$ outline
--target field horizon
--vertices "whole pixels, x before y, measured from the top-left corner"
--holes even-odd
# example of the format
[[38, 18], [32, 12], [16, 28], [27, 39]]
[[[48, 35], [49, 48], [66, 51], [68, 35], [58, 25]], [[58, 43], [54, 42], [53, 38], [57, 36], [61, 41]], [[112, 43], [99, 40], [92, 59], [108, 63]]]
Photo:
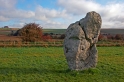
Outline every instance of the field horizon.
[[[101, 28], [101, 33], [108, 34], [115, 34], [113, 35], [118, 34], [124, 34], [124, 29], [120, 28]], [[43, 33], [49, 33], [60, 34], [64, 34], [66, 31], [66, 29], [44, 29], [43, 27]], [[21, 28], [0, 28], [0, 36], [2, 34], [3, 35], [7, 35], [11, 33], [12, 31], [15, 32]]]

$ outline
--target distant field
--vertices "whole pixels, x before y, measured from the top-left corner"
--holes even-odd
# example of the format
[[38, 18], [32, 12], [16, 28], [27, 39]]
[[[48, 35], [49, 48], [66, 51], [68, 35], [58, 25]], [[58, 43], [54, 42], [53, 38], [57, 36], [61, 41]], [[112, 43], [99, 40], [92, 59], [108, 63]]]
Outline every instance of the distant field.
[[[124, 29], [101, 29], [101, 33], [114, 34], [124, 34]], [[64, 34], [66, 31], [66, 29], [43, 29], [43, 32], [46, 33], [51, 33], [60, 34]]]
[[124, 29], [101, 29], [101, 33], [114, 34], [124, 34]]
[[20, 29], [18, 28], [0, 28], [0, 35], [10, 35], [12, 31], [15, 32]]
[[84, 71], [72, 71], [68, 70], [67, 62], [66, 62], [62, 47], [47, 47], [49, 48], [41, 47], [22, 47], [20, 48], [0, 48], [0, 82], [124, 82], [124, 47], [98, 47], [98, 55], [99, 53], [98, 60], [98, 64], [96, 68], [89, 69]]
[[45, 33], [49, 33], [60, 34], [64, 34], [66, 30], [67, 29], [43, 29], [44, 34]]
[[[66, 30], [67, 29], [43, 29], [43, 33], [49, 33], [60, 34], [64, 34]], [[11, 34], [12, 30], [14, 32], [20, 29], [18, 28], [0, 28], [0, 35], [7, 35]]]
[[0, 28], [0, 31], [9, 31], [14, 30], [18, 30], [20, 28]]
[[[114, 34], [124, 34], [124, 29], [101, 29], [101, 33]], [[60, 34], [64, 34], [66, 30], [67, 29], [43, 29], [43, 33], [49, 33]], [[7, 35], [11, 33], [11, 31], [15, 31], [14, 32], [18, 30], [20, 28], [0, 28], [0, 36], [2, 34], [3, 35]]]

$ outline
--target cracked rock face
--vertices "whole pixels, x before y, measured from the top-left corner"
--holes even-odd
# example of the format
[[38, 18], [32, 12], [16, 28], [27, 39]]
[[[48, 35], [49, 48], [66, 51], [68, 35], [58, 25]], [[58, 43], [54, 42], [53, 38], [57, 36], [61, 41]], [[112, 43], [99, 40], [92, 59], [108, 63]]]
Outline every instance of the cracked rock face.
[[64, 42], [64, 53], [66, 57], [68, 65], [71, 70], [82, 70], [87, 69], [93, 67], [95, 67], [97, 63], [98, 54], [97, 53], [96, 44], [98, 40], [98, 37], [100, 33], [101, 23], [102, 23], [101, 16], [97, 13], [93, 11], [88, 13], [87, 13], [86, 17], [81, 19], [81, 20], [74, 23], [69, 26], [66, 31]]

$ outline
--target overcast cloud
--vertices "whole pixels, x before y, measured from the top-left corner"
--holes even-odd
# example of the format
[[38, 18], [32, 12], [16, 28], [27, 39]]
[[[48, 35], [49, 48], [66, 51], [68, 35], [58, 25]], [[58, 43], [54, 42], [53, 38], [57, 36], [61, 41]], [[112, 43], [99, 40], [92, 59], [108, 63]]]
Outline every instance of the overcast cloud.
[[77, 21], [82, 18], [84, 18], [87, 12], [94, 11], [98, 12], [101, 15], [102, 19], [102, 28], [124, 28], [124, 3], [114, 2], [108, 2], [107, 4], [103, 5], [99, 3], [98, 3], [94, 0], [57, 0], [56, 4], [58, 8], [54, 9], [50, 8], [45, 8], [41, 5], [40, 4], [36, 5], [35, 10], [25, 10], [16, 8], [16, 6], [17, 0], [0, 0], [0, 22], [4, 23], [5, 22], [11, 21], [16, 22], [7, 26], [13, 27], [17, 27], [21, 28], [25, 23], [31, 22], [35, 22], [41, 24], [42, 27], [43, 25], [43, 28], [66, 28], [68, 27], [70, 23]]
[[58, 0], [58, 4], [66, 10], [68, 14], [73, 14], [75, 16], [84, 16], [87, 12], [91, 11], [95, 11], [99, 13], [100, 13], [100, 14], [102, 18], [103, 24], [102, 23], [102, 28], [124, 28], [124, 13], [123, 15], [124, 11], [124, 3], [121, 3], [111, 2], [105, 5], [101, 5], [95, 2], [93, 1], [95, 0]]

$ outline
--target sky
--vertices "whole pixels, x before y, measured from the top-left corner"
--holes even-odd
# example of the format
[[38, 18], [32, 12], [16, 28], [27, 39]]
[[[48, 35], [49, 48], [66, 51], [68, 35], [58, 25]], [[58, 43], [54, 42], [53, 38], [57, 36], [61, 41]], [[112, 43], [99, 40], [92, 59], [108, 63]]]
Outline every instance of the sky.
[[102, 21], [102, 28], [123, 28], [124, 30], [124, 0], [0, 0], [0, 27], [8, 26], [11, 28], [22, 28], [25, 24], [30, 23], [36, 23], [43, 27], [43, 29], [67, 29], [70, 24], [75, 22], [85, 17], [88, 12], [95, 11], [101, 15]]

